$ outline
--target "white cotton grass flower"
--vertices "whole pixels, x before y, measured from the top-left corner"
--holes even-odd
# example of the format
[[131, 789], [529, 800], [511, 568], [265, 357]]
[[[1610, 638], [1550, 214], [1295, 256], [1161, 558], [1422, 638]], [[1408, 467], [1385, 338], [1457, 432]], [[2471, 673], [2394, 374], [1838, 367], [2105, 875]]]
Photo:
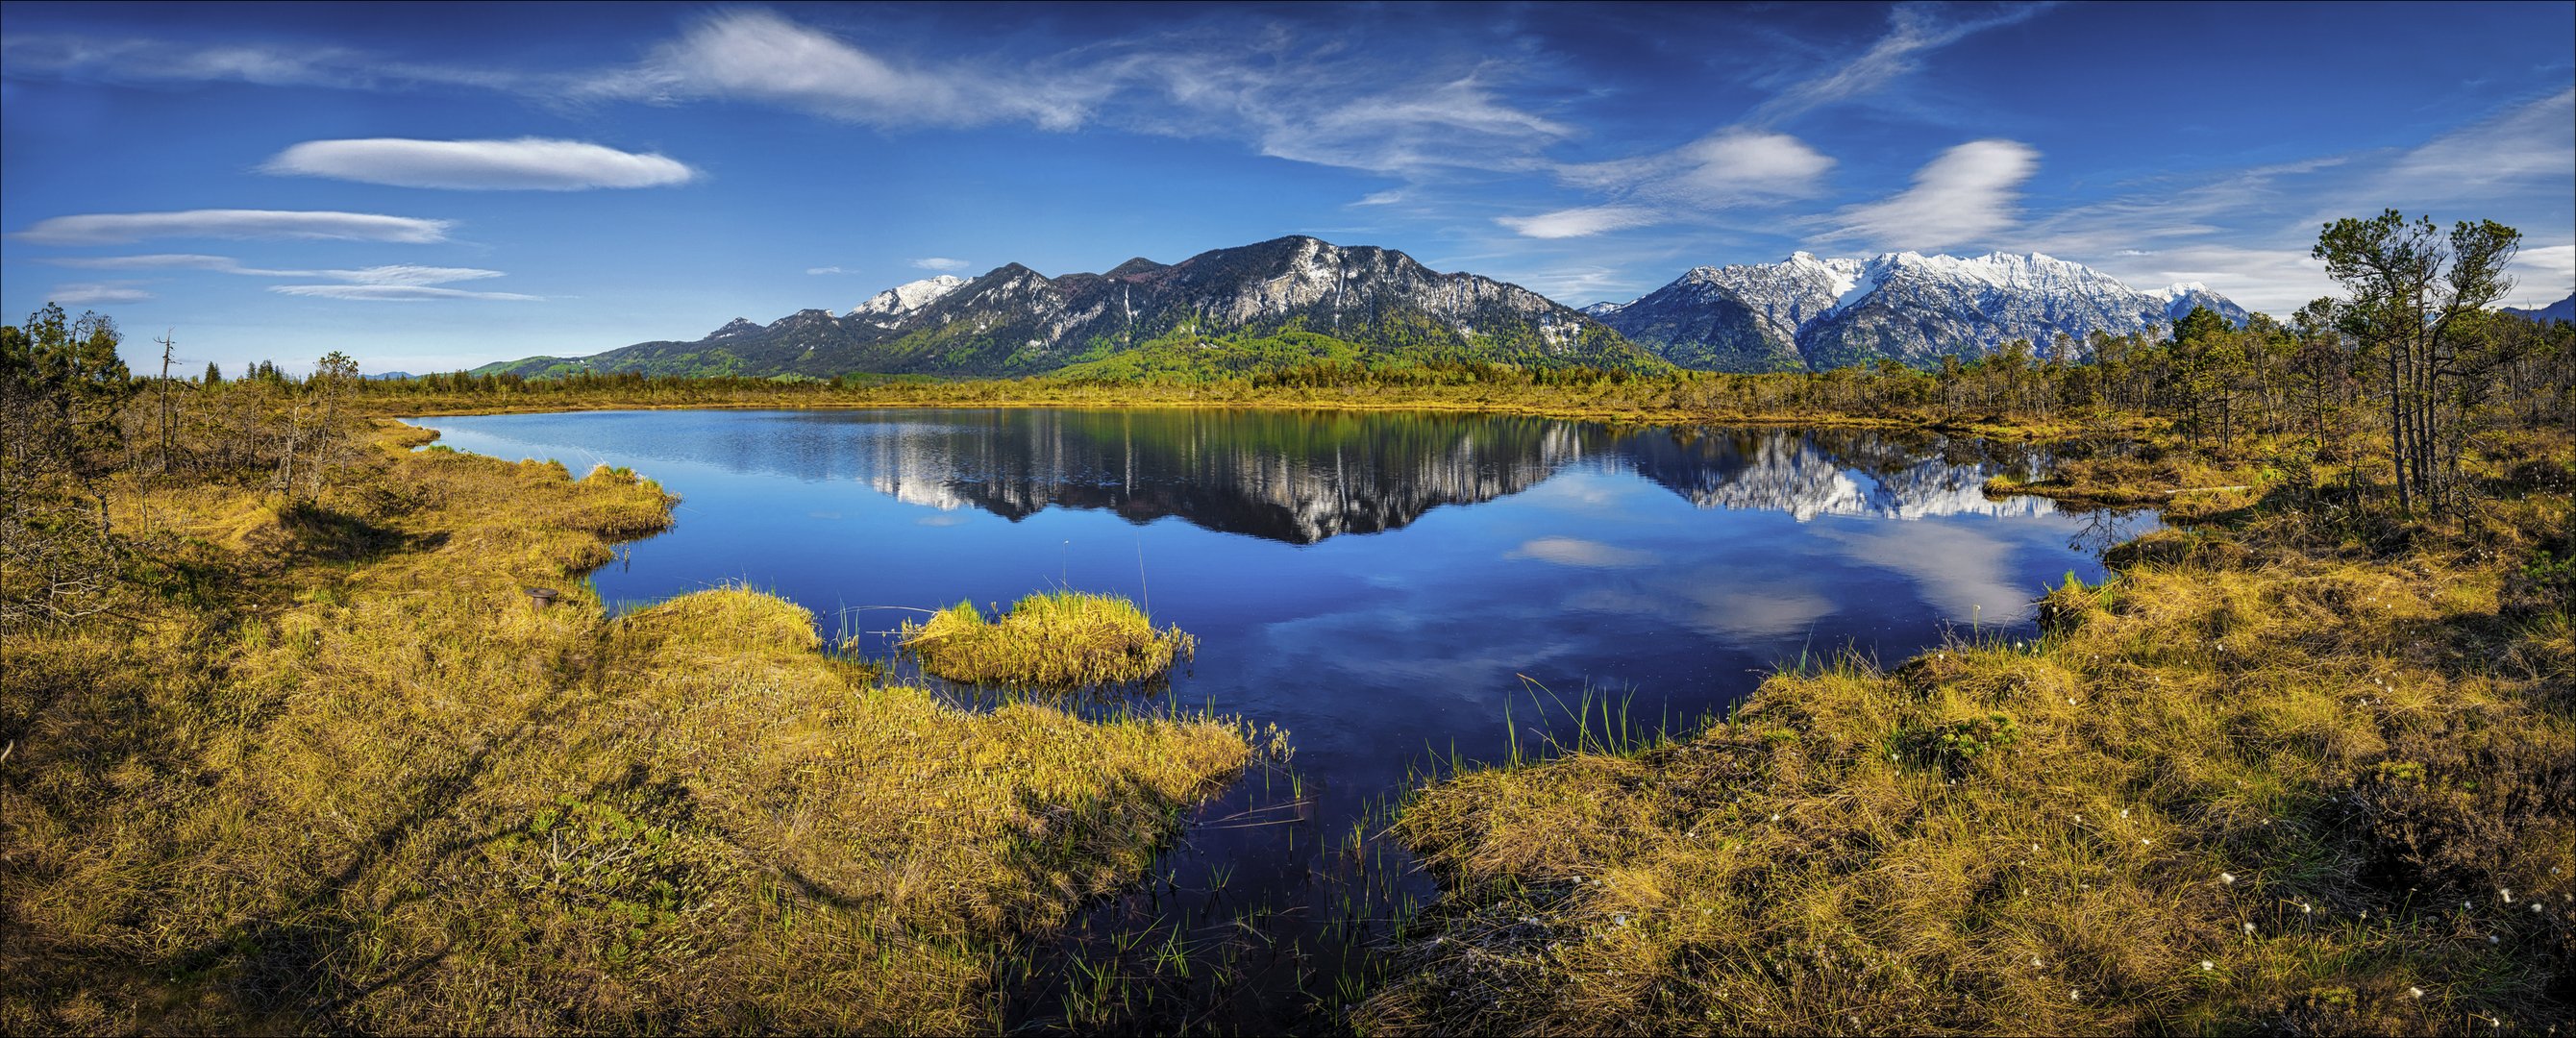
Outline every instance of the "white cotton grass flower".
[[2237, 877], [2228, 872], [2222, 872], [2219, 877], [2222, 883], [2226, 885], [2234, 885], [2237, 881]]
[[2310, 904], [2303, 902], [2299, 906], [2303, 914], [2312, 914], [2314, 908]]
[[2513, 903], [2513, 894], [2510, 888], [2500, 888], [2500, 894], [2504, 902], [2508, 904]]
[[2243, 923], [2243, 931], [2250, 936], [2256, 933], [2256, 925], [2251, 921]]
[[1775, 823], [1782, 820], [1782, 816], [1777, 813], [1770, 814], [1770, 821]]
[[2044, 962], [2042, 958], [2035, 956], [2031, 961], [2031, 965], [2035, 967], [2044, 967]]
[[2426, 992], [2419, 987], [2414, 987], [2410, 986], [2408, 990], [2410, 997], [2417, 999], [2421, 999], [2425, 996]]
[[2129, 818], [2131, 814], [2130, 810], [2124, 808], [2120, 813], [2120, 818], [2125, 820]]
[[2201, 969], [2205, 972], [2214, 970], [2214, 963], [2209, 960], [2203, 960], [2200, 964]]
[[2150, 839], [2141, 837], [2138, 842], [2142, 846], [2151, 846], [2152, 841]]

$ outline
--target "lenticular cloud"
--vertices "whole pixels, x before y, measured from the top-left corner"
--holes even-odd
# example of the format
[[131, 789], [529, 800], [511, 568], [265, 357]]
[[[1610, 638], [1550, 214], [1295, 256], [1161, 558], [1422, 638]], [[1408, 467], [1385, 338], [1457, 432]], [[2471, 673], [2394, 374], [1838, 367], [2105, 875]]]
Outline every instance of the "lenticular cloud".
[[686, 164], [659, 154], [636, 154], [586, 142], [544, 139], [440, 141], [380, 138], [312, 141], [294, 145], [271, 159], [261, 170], [270, 174], [314, 176], [394, 186], [464, 190], [581, 190], [599, 188], [639, 188], [684, 184], [696, 178], [697, 172]]

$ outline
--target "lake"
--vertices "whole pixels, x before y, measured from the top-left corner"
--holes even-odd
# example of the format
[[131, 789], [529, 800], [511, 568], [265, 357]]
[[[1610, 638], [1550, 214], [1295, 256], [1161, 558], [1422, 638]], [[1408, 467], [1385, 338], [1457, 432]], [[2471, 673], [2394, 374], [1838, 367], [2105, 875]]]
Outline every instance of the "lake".
[[[1260, 904], [1288, 940], [1307, 940], [1345, 874], [1325, 866], [1381, 803], [1430, 770], [1572, 739], [1584, 701], [1621, 708], [1635, 726], [1679, 726], [1738, 701], [1775, 668], [1853, 650], [1893, 664], [1949, 636], [2028, 636], [2033, 598], [2068, 574], [2100, 580], [2100, 549], [2143, 531], [2150, 515], [2070, 514], [2039, 498], [1988, 499], [1979, 490], [1990, 474], [2031, 474], [2046, 460], [2028, 449], [1954, 438], [1857, 431], [1632, 427], [1522, 417], [1329, 411], [988, 409], [982, 410], [652, 411], [419, 418], [450, 447], [494, 456], [627, 466], [683, 496], [671, 531], [632, 545], [591, 579], [620, 610], [730, 582], [776, 592], [816, 612], [821, 630], [880, 656], [899, 621], [965, 599], [987, 607], [1057, 587], [1126, 594], [1200, 639], [1197, 658], [1160, 701], [1276, 724], [1294, 733], [1294, 782], [1261, 776], [1211, 808], [1166, 866], [1170, 886], [1095, 912], [1096, 927], [1125, 918], [1214, 918]], [[1402, 875], [1365, 880], [1362, 901], [1418, 897], [1429, 888]]]

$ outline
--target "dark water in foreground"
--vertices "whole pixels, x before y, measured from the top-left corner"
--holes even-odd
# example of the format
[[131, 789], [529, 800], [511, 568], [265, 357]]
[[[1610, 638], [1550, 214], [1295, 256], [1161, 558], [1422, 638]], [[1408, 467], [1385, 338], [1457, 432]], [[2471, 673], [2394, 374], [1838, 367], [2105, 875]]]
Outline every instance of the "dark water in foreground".
[[[629, 466], [685, 497], [674, 526], [593, 577], [606, 601], [636, 605], [731, 581], [773, 591], [815, 610], [825, 634], [858, 632], [874, 654], [908, 607], [1001, 603], [1054, 586], [1127, 594], [1201, 639], [1195, 666], [1172, 682], [1171, 700], [1291, 730], [1296, 780], [1255, 778], [1211, 810], [1164, 866], [1170, 882], [1094, 913], [1090, 926], [1123, 929], [1157, 918], [1196, 950], [1257, 930], [1272, 961], [1238, 967], [1235, 1005], [1162, 1018], [1131, 1006], [1126, 1019], [1252, 1027], [1332, 989], [1331, 914], [1385, 915], [1384, 901], [1427, 892], [1418, 879], [1350, 874], [1391, 851], [1371, 842], [1355, 858], [1341, 846], [1377, 803], [1451, 757], [1489, 761], [1574, 732], [1569, 704], [1614, 699], [1647, 728], [1725, 709], [1776, 667], [1850, 647], [1894, 663], [1956, 631], [2027, 634], [2031, 599], [2068, 572], [2098, 580], [2100, 550], [2153, 520], [2065, 514], [2039, 498], [1988, 501], [1978, 489], [1991, 473], [2029, 470], [2038, 459], [1965, 441], [1852, 432], [1643, 428], [1513, 417], [1269, 411], [876, 410], [817, 412], [611, 412], [418, 419], [454, 448], [486, 454]], [[1034, 982], [1013, 1022], [1047, 1025], [1063, 1018], [1062, 992]], [[1228, 927], [1245, 910], [1262, 922]]]

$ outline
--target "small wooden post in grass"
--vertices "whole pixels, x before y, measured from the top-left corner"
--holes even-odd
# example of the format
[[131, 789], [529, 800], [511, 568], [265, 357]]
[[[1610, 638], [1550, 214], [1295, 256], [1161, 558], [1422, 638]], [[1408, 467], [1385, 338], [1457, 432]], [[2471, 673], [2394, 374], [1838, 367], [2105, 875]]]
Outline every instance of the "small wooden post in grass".
[[560, 593], [556, 589], [536, 587], [528, 587], [524, 589], [536, 608], [541, 610], [555, 601], [560, 597]]

